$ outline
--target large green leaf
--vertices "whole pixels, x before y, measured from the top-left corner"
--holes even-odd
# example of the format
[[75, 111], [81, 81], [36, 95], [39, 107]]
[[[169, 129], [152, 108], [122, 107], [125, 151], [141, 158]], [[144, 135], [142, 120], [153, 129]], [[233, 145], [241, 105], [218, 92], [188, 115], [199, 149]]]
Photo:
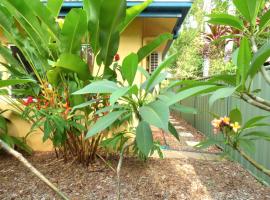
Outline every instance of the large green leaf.
[[152, 125], [162, 129], [166, 131], [168, 130], [169, 112], [169, 108], [164, 102], [160, 101], [156, 101], [144, 106], [139, 109], [139, 112], [143, 120], [147, 122]]
[[96, 81], [86, 86], [80, 90], [72, 94], [77, 95], [82, 94], [99, 93], [112, 93], [119, 89], [119, 88], [116, 83], [111, 81], [105, 80], [99, 80], [101, 81]]
[[270, 42], [268, 42], [260, 48], [254, 55], [252, 60], [250, 69], [248, 74], [253, 78], [259, 70], [264, 64], [266, 61], [270, 56]]
[[98, 54], [97, 53], [99, 49], [99, 32], [100, 26], [99, 28], [100, 20], [100, 14], [101, 6], [103, 2], [103, 0], [84, 0], [83, 3], [84, 10], [86, 11], [88, 20], [88, 29], [90, 33], [90, 40], [91, 46], [93, 50], [94, 54]]
[[212, 24], [221, 25], [230, 26], [235, 28], [239, 30], [243, 30], [244, 28], [244, 26], [243, 21], [242, 21], [238, 18], [232, 15], [226, 14], [213, 14], [209, 15], [210, 19], [208, 21], [208, 23]]
[[270, 116], [257, 116], [247, 121], [244, 125], [242, 129], [246, 129], [256, 127], [257, 123], [264, 119], [268, 118]]
[[173, 38], [172, 34], [168, 33], [163, 33], [165, 34], [162, 34], [155, 39], [151, 42], [145, 46], [140, 49], [139, 50], [137, 53], [139, 59], [138, 61], [140, 62], [154, 51], [154, 50], [167, 41], [172, 39]]
[[88, 66], [80, 57], [80, 56], [69, 53], [63, 53], [55, 64], [55, 66], [64, 69], [77, 73], [80, 79], [85, 80], [87, 80], [91, 78]]
[[145, 89], [147, 92], [152, 89], [155, 85], [155, 81], [159, 75], [160, 75], [161, 71], [170, 66], [170, 64], [172, 64], [175, 60], [177, 56], [177, 54], [173, 54], [160, 64], [147, 81], [146, 87]]
[[123, 61], [121, 69], [121, 72], [124, 79], [127, 80], [130, 86], [133, 84], [136, 74], [138, 66], [138, 58], [137, 54], [133, 53], [132, 53], [128, 55]]
[[241, 41], [239, 51], [237, 60], [237, 64], [238, 68], [237, 69], [237, 74], [238, 80], [237, 84], [240, 84], [240, 80], [241, 80], [241, 84], [243, 87], [244, 89], [247, 76], [247, 72], [248, 73], [251, 60], [252, 55], [251, 54], [251, 49], [249, 41], [245, 36]]
[[64, 0], [48, 0], [47, 3], [47, 7], [50, 11], [54, 17], [58, 17], [59, 14]]
[[268, 132], [264, 132], [260, 131], [262, 132], [258, 131], [253, 131], [255, 132], [250, 132], [243, 135], [244, 137], [248, 137], [250, 139], [260, 139], [270, 141], [270, 133]]
[[265, 28], [269, 27], [270, 23], [270, 10], [269, 10], [261, 17], [260, 24], [259, 23], [260, 30], [261, 32], [265, 30]]
[[228, 88], [223, 88], [219, 89], [213, 93], [209, 99], [209, 104], [211, 107], [214, 103], [215, 102], [220, 99], [222, 99], [232, 96], [236, 90], [235, 86], [234, 88], [232, 87], [226, 87]]
[[0, 80], [0, 88], [3, 87], [5, 87], [19, 84], [23, 84], [32, 82], [32, 83], [36, 82], [35, 80], [31, 79], [13, 79], [9, 80]]
[[214, 85], [200, 85], [202, 86], [198, 86], [194, 87], [181, 91], [178, 93], [167, 102], [165, 103], [170, 106], [180, 101], [193, 96], [196, 95], [203, 93], [208, 93], [216, 90], [218, 87]]
[[128, 94], [129, 94], [134, 91], [138, 91], [138, 89], [136, 85], [128, 87], [124, 87], [120, 88], [119, 89], [112, 93], [112, 94], [110, 98], [110, 104], [113, 105], [117, 100], [123, 96], [127, 95]]
[[234, 122], [238, 122], [240, 125], [242, 122], [242, 116], [241, 111], [237, 108], [232, 110], [231, 111], [229, 115], [231, 121]]
[[142, 3], [129, 8], [126, 11], [126, 16], [124, 21], [121, 25], [120, 30], [121, 34], [135, 18], [146, 8], [149, 7], [147, 6], [153, 2], [153, 0], [146, 0], [146, 1]]
[[[149, 87], [148, 90], [148, 92], [152, 92], [153, 89], [163, 81], [167, 78], [167, 74], [169, 73], [166, 72], [162, 73], [158, 74], [158, 75]], [[146, 91], [146, 88], [150, 79], [151, 78], [147, 79], [141, 86], [141, 89], [145, 89]]]
[[168, 125], [169, 133], [171, 133], [179, 142], [180, 140], [179, 135], [177, 131], [173, 125], [173, 123], [172, 125], [169, 121]]
[[112, 124], [123, 114], [127, 111], [115, 111], [117, 112], [112, 112], [105, 116], [100, 118], [91, 128], [88, 132], [86, 136], [86, 138], [92, 137], [93, 136], [109, 127]]
[[252, 24], [255, 25], [256, 23], [256, 19], [261, 5], [263, 0], [233, 0], [233, 2], [237, 9], [245, 18], [248, 21]]
[[87, 17], [85, 11], [81, 9], [72, 9], [68, 14], [65, 19], [65, 21], [62, 29], [60, 38], [61, 42], [61, 48], [63, 53], [72, 53], [77, 54], [80, 52], [82, 39], [87, 30]]
[[85, 102], [81, 104], [77, 105], [72, 108], [71, 113], [78, 109], [84, 108], [90, 106], [97, 101], [95, 100], [92, 100]]
[[119, 29], [121, 24], [125, 18], [126, 10], [126, 1], [124, 0], [116, 0], [112, 1], [103, 1], [100, 12], [100, 19], [99, 28], [100, 26], [99, 34], [100, 52], [97, 59], [99, 64], [102, 62], [104, 63], [105, 67], [108, 67], [112, 62], [116, 53], [117, 53], [119, 45], [120, 39], [120, 33]]
[[170, 109], [178, 111], [182, 113], [191, 114], [196, 114], [198, 113], [196, 109], [192, 107], [185, 106], [177, 103], [178, 104], [175, 104], [171, 106], [170, 105]]
[[151, 129], [148, 123], [144, 121], [141, 121], [136, 129], [136, 143], [140, 151], [147, 157], [149, 154], [153, 146], [153, 137]]

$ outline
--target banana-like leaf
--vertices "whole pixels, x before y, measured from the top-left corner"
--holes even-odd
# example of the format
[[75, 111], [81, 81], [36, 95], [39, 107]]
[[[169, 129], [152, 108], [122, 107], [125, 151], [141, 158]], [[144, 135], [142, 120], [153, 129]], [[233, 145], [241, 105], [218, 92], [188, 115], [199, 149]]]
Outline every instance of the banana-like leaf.
[[209, 103], [210, 107], [213, 106], [213, 105], [217, 100], [226, 98], [232, 96], [236, 90], [236, 88], [228, 87], [227, 88], [223, 88], [219, 89], [213, 93], [209, 99]]
[[265, 28], [269, 27], [270, 23], [270, 10], [268, 10], [261, 18], [260, 25], [259, 23], [260, 30], [261, 32], [265, 30]]
[[171, 106], [170, 105], [170, 109], [178, 111], [182, 113], [191, 114], [197, 114], [198, 112], [195, 108], [186, 106], [179, 104], [175, 104]]
[[210, 19], [208, 21], [208, 23], [212, 24], [221, 25], [230, 26], [235, 28], [239, 30], [243, 30], [244, 28], [244, 24], [242, 20], [237, 17], [233, 16], [234, 15], [224, 14], [213, 14], [209, 15]]
[[140, 150], [147, 158], [153, 146], [153, 138], [152, 131], [149, 124], [147, 122], [143, 121], [141, 121], [136, 129], [136, 143], [138, 147], [139, 151]]
[[115, 101], [116, 103], [118, 99], [128, 94], [132, 93], [136, 93], [138, 90], [137, 86], [135, 84], [134, 86], [124, 87], [120, 88], [114, 92], [112, 94], [110, 98], [110, 103], [111, 105], [115, 104]]
[[114, 82], [106, 80], [99, 80], [101, 81], [96, 81], [86, 86], [80, 90], [72, 94], [75, 95], [85, 94], [98, 93], [112, 93], [118, 90], [119, 89], [118, 85]]
[[154, 51], [154, 50], [167, 41], [172, 39], [173, 38], [172, 34], [168, 33], [163, 33], [165, 34], [162, 34], [155, 39], [151, 42], [145, 46], [140, 49], [137, 53], [139, 59], [138, 61], [140, 62]]
[[258, 123], [259, 122], [269, 117], [270, 116], [257, 116], [247, 121], [242, 128], [243, 130], [246, 129], [256, 127], [256, 123], [257, 125]]
[[232, 123], [233, 122], [239, 122], [237, 123], [241, 124], [243, 119], [242, 116], [241, 111], [237, 108], [234, 109], [230, 111], [229, 117]]
[[140, 15], [141, 12], [143, 12], [143, 10], [149, 6], [153, 1], [154, 0], [146, 0], [146, 1], [140, 4], [139, 4], [127, 9], [126, 11], [126, 15], [125, 19], [120, 28], [120, 33], [122, 33], [135, 18], [139, 15]]
[[59, 59], [55, 65], [55, 66], [64, 69], [77, 73], [80, 79], [83, 80], [87, 80], [91, 78], [91, 77], [88, 66], [78, 55], [76, 55], [68, 53], [61, 54]]
[[125, 19], [126, 9], [126, 1], [124, 0], [115, 0], [113, 1], [103, 1], [100, 12], [100, 19], [99, 28], [100, 26], [99, 34], [100, 52], [98, 56], [97, 61], [100, 65], [101, 62], [103, 62], [106, 68], [107, 67], [113, 62], [113, 59], [118, 50], [120, 39], [120, 26], [124, 19]]
[[168, 131], [169, 112], [169, 107], [163, 102], [158, 100], [142, 107], [139, 110], [139, 112], [143, 120], [154, 126], [162, 129], [166, 131]]
[[61, 44], [61, 49], [63, 53], [68, 53], [79, 54], [79, 53], [81, 49], [81, 45], [82, 39], [85, 34], [87, 30], [87, 19], [85, 11], [81, 9], [72, 9], [68, 14], [65, 19], [65, 21], [62, 29], [60, 38]]
[[13, 79], [9, 80], [0, 80], [0, 88], [3, 87], [11, 86], [19, 84], [31, 83], [29, 82], [35, 83], [36, 81], [32, 79]]
[[91, 46], [95, 55], [98, 53], [99, 49], [99, 32], [100, 26], [99, 28], [100, 21], [100, 17], [101, 13], [100, 13], [102, 2], [103, 4], [103, 0], [84, 0], [83, 3], [83, 7], [86, 12], [88, 21], [88, 29], [90, 33], [90, 40]]
[[136, 74], [138, 66], [138, 58], [137, 54], [133, 53], [132, 53], [126, 57], [123, 61], [121, 69], [121, 72], [124, 79], [127, 80], [130, 86], [133, 84]]
[[47, 3], [47, 7], [50, 11], [52, 13], [53, 17], [57, 18], [59, 15], [62, 5], [64, 0], [48, 0]]
[[168, 125], [169, 133], [171, 133], [179, 142], [180, 140], [180, 139], [179, 135], [177, 131], [173, 125], [173, 124], [169, 122]]

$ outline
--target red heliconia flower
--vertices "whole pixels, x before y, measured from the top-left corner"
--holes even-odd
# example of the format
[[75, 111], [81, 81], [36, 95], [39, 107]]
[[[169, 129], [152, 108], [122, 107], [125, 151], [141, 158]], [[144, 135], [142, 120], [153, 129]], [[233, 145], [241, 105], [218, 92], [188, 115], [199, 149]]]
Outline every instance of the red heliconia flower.
[[116, 54], [114, 58], [115, 62], [119, 61], [120, 59], [120, 55], [118, 54]]
[[32, 103], [34, 102], [33, 97], [29, 96], [26, 101], [23, 101], [23, 105], [27, 106]]

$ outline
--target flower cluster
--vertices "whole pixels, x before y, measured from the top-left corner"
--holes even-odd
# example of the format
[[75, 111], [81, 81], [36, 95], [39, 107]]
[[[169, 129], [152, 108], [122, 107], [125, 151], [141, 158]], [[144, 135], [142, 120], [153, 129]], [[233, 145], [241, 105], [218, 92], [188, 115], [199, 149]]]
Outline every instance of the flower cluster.
[[214, 127], [214, 133], [216, 133], [216, 134], [221, 131], [226, 127], [230, 128], [231, 129], [236, 133], [238, 132], [241, 127], [239, 123], [240, 122], [231, 122], [230, 118], [225, 116], [226, 117], [222, 117], [218, 119], [214, 119], [212, 122], [212, 126]]

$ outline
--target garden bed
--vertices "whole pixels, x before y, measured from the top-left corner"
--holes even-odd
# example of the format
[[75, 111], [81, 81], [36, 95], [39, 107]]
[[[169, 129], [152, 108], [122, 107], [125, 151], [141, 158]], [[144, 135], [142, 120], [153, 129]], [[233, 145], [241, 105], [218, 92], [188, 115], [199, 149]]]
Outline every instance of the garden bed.
[[[265, 187], [257, 181], [245, 170], [237, 164], [227, 161], [211, 161], [188, 159], [167, 159], [161, 160], [152, 158], [145, 163], [134, 158], [129, 158], [124, 160], [122, 172], [122, 189], [123, 199], [153, 200], [166, 199], [186, 199], [197, 200], [218, 199], [222, 200], [227, 199], [239, 200], [256, 199], [265, 200], [270, 198], [270, 188]], [[115, 173], [100, 160], [95, 164], [86, 168], [75, 163], [65, 163], [56, 159], [52, 153], [40, 153], [28, 158], [37, 168], [62, 190], [73, 200], [84, 200], [115, 199], [116, 183], [116, 178]], [[28, 200], [47, 200], [58, 199], [51, 190], [41, 182], [23, 166], [16, 160], [6, 155], [0, 155], [0, 200], [15, 200], [19, 199]], [[117, 157], [108, 158], [114, 168], [117, 163]]]

